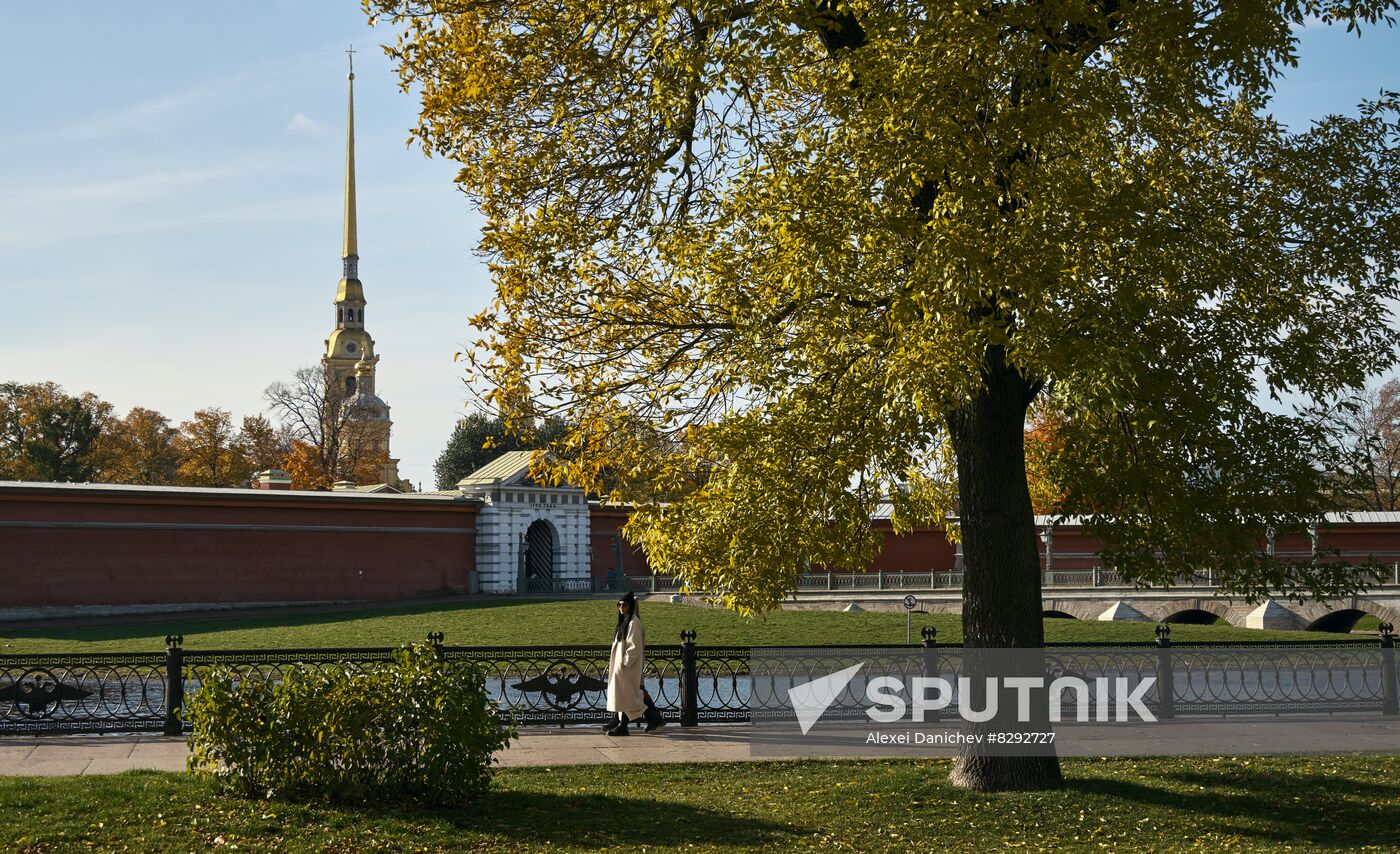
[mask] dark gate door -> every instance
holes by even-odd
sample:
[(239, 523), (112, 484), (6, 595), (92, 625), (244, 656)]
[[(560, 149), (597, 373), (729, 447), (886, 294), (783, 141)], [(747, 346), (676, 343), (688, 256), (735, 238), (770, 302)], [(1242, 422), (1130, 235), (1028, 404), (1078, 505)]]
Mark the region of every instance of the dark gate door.
[(552, 577), (554, 550), (554, 534), (552, 526), (544, 520), (538, 520), (530, 525), (526, 533), (526, 552), (525, 571), (528, 589), (545, 588)]

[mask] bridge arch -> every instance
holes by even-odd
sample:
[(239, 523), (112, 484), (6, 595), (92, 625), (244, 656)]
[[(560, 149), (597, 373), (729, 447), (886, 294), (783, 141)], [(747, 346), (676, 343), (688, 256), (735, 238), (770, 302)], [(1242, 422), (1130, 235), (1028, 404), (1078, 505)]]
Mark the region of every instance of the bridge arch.
[(1223, 618), (1211, 611), (1199, 608), (1191, 608), (1178, 611), (1163, 618), (1161, 622), (1171, 624), (1204, 625), (1213, 625)]
[(1242, 620), (1233, 619), (1228, 605), (1221, 601), (1203, 598), (1189, 598), (1164, 601), (1153, 603), (1151, 607), (1142, 609), (1151, 620), (1160, 623), (1191, 624), (1213, 624), (1218, 619), (1222, 619), (1234, 625), (1242, 625)]
[(1077, 620), (1093, 620), (1108, 607), (1109, 603), (1098, 600), (1086, 600), (1057, 597), (1045, 597), (1042, 601), (1042, 614), (1044, 619), (1069, 618)]
[(1349, 633), (1361, 617), (1366, 616), (1366, 612), (1359, 609), (1348, 608), (1334, 611), (1311, 622), (1305, 626), (1305, 630), (1332, 633)]
[(1344, 633), (1351, 631), (1357, 621), (1363, 616), (1369, 615), (1377, 617), (1380, 621), (1400, 625), (1400, 612), (1394, 609), (1362, 597), (1356, 597), (1349, 600), (1326, 602), (1308, 602), (1297, 608), (1309, 631)]

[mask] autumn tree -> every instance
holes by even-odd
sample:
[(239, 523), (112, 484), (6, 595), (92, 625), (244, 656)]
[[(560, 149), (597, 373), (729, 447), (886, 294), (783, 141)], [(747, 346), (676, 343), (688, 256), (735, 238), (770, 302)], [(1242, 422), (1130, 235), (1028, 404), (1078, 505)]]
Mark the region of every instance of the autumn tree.
[(1400, 379), (1391, 379), (1383, 384), (1363, 390), (1351, 401), (1352, 406), (1338, 412), (1342, 448), (1346, 462), (1337, 473), (1338, 510), (1400, 511)]
[(329, 490), (335, 479), (324, 470), (322, 458), (317, 448), (309, 443), (298, 440), (293, 440), (288, 453), (281, 464), (291, 478), (293, 490)]
[(244, 455), (244, 464), (250, 473), (285, 467), (288, 456), (292, 448), (292, 442), (285, 428), (274, 426), (269, 419), (261, 415), (243, 417), (237, 442)]
[(1050, 406), (1041, 406), (1032, 411), (1025, 434), (1026, 478), (1033, 511), (1037, 515), (1056, 515), (1061, 509), (1065, 496), (1053, 470), (1057, 458), (1063, 450), (1063, 442), (1060, 436), (1060, 422)]
[(249, 465), (239, 432), (234, 429), (231, 412), (214, 407), (195, 411), (191, 420), (181, 423), (173, 444), (179, 456), (178, 482), (184, 485), (207, 487), (234, 487), (246, 484), (253, 469)]
[(179, 432), (162, 413), (142, 407), (133, 407), (123, 418), (113, 420), (101, 441), (104, 466), (100, 479), (110, 483), (145, 485), (171, 485), (176, 483), (181, 465), (181, 453), (175, 442)]
[(103, 467), (99, 444), (111, 416), (111, 405), (92, 394), (68, 395), (56, 382), (36, 383), (0, 383), (0, 479), (63, 482), (83, 482), (97, 479)]
[[(480, 204), (497, 292), (467, 363), (502, 411), (531, 418), (529, 401), (557, 401), (583, 453), (549, 464), (553, 474), (592, 488), (606, 465), (648, 475), (620, 482), (613, 495), (637, 504), (626, 532), (645, 547), (651, 565), (744, 611), (774, 607), (806, 565), (861, 565), (876, 547), (867, 516), (880, 498), (893, 495), (896, 529), (941, 520), (956, 496), (964, 554), (963, 627), (969, 647), (1042, 646), (1040, 577), (1024, 447), (1028, 408), (1044, 394), (1067, 415), (1058, 462), (1066, 512), (1081, 513), (1125, 579), (1160, 584), (1209, 564), (1227, 594), (1335, 597), (1368, 580), (1340, 565), (1278, 563), (1259, 550), (1258, 531), (1302, 526), (1328, 508), (1328, 438), (1306, 407), (1324, 405), (1392, 364), (1397, 338), (1385, 302), (1397, 296), (1397, 96), (1387, 93), (1351, 114), (1290, 130), (1269, 115), (1272, 82), (1295, 61), (1295, 28), (1312, 17), (1357, 28), (1389, 19), (1394, 0), (1291, 0), (1270, 4), (1035, 0), (946, 4), (700, 0), (671, 4), (609, 0), (369, 0), (401, 32), (389, 51), (423, 106), (416, 134), (426, 149), (458, 161), (460, 185)], [(998, 759), (972, 751), (956, 761), (953, 781), (983, 790), (1051, 785), (1060, 778), (1054, 755)], [(677, 438), (664, 456), (623, 426), (636, 421)], [(1261, 405), (1265, 394), (1299, 402), (1294, 410)], [(955, 484), (925, 475), (951, 460)]]
[(293, 443), (290, 453), (305, 482), (319, 485), (306, 488), (325, 489), (337, 481), (378, 482), (381, 463), (386, 459), (386, 452), (377, 446), (354, 407), (352, 397), (326, 366), (297, 369), (290, 381), (273, 383), (265, 391), (265, 396), (281, 427)]

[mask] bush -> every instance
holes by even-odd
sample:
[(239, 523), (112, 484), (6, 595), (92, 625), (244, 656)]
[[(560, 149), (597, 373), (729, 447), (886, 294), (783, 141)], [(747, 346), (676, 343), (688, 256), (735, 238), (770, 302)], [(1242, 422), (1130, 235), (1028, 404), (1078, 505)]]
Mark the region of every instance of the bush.
[(344, 800), (407, 799), (441, 805), (458, 803), (484, 792), (491, 781), (493, 753), (507, 746), (516, 733), (487, 697), (481, 672), (471, 665), (444, 661), (432, 645), (418, 644), (396, 652), (393, 663), (365, 666), (298, 665), (284, 669), (280, 683), (223, 666), (201, 674), (201, 687), (187, 702), (185, 715), (192, 723), (188, 768), (193, 773), (221, 778), (244, 795), (290, 798), (326, 797)]

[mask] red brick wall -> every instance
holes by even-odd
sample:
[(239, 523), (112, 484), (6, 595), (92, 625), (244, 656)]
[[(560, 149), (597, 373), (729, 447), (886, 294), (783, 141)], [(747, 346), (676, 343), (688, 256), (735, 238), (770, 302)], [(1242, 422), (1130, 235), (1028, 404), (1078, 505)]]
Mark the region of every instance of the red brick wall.
[(914, 572), (947, 571), (953, 568), (955, 560), (955, 549), (941, 529), (917, 529), (906, 534), (896, 535), (888, 522), (876, 521), (874, 526), (883, 536), (882, 550), (868, 566), (870, 571), (893, 572)]
[[(605, 578), (618, 564), (618, 547), (616, 543), (618, 532), (628, 519), (628, 512), (624, 509), (592, 507), (590, 515), (591, 539), (591, 575), (596, 578)], [(649, 575), (651, 571), (644, 552), (623, 538), (621, 542), (623, 573), (631, 576)]]
[[(1344, 552), (1359, 553), (1375, 553), (1376, 559), (1386, 562), (1394, 562), (1400, 554), (1400, 528), (1382, 525), (1372, 526), (1358, 526), (1344, 528), (1340, 526), (1325, 527), (1320, 530), (1320, 544), (1323, 549), (1338, 549)], [(1300, 538), (1299, 549), (1306, 550), (1310, 548), (1310, 542), (1306, 536)]]
[[(1096, 538), (1076, 527), (1060, 527), (1056, 526), (1053, 539), (1054, 555), (1053, 565), (1056, 570), (1090, 569), (1100, 565), (1098, 554), (1100, 543)], [(1038, 550), (1044, 564), (1045, 546), (1038, 530), (1037, 535)]]
[(125, 490), (0, 486), (0, 609), (48, 606), (396, 599), (443, 591), (467, 592), (474, 567), (476, 505), (470, 502), (240, 490), (201, 491)]

